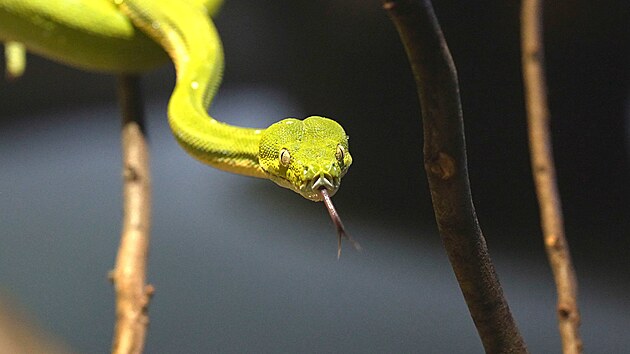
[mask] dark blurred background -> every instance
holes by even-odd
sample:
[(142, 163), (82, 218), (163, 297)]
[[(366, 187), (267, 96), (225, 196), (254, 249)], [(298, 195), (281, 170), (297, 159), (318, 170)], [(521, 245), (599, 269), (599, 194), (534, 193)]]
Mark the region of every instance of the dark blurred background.
[[(322, 352), (479, 352), (483, 351), (437, 235), (422, 160), (422, 132), (414, 83), (398, 36), (378, 1), (312, 1), (271, 2), (228, 0), (216, 21), (226, 49), (225, 81), (210, 112), (222, 121), (261, 128), (286, 116), (324, 115), (336, 118), (350, 135), (354, 163), (335, 200), (344, 222), (367, 251), (358, 255), (347, 246), (340, 261), (336, 261), (334, 231), (321, 205), (310, 203), (268, 182), (234, 176), (202, 166), (186, 156), (167, 131), (165, 107), (175, 76), (170, 66), (147, 74), (143, 79), (154, 174), (154, 224), (149, 278), (158, 290), (152, 306), (148, 352)], [(30, 55), (26, 75), (15, 83), (0, 82), (0, 291), (20, 302), (40, 325), (79, 352), (107, 352), (113, 321), (113, 294), (105, 278), (117, 250), (120, 212), (120, 156), (114, 76), (82, 72)], [(630, 323), (629, 300), (630, 198), (630, 5), (626, 0), (580, 1), (549, 2), (546, 10), (546, 56), (554, 150), (567, 234), (580, 281), (585, 347), (591, 353), (620, 352), (630, 344), (625, 334)], [(555, 291), (545, 258), (529, 161), (519, 53), (519, 6), (518, 1), (461, 2), (436, 0), (435, 7), (458, 70), (465, 122), (470, 179), (478, 216), (513, 311), (532, 352), (558, 352), (560, 347), (554, 316)]]

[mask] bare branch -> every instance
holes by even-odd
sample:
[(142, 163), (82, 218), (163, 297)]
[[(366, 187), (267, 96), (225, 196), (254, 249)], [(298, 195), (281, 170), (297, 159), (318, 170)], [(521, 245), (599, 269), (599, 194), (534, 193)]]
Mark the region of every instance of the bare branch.
[(521, 18), (522, 58), (529, 132), (530, 151), (532, 168), (538, 199), (545, 246), (556, 284), (558, 297), (557, 312), (564, 353), (579, 353), (583, 350), (579, 332), (580, 317), (577, 302), (577, 281), (564, 231), (560, 197), (558, 193), (549, 127), (549, 113), (548, 109), (544, 67), (544, 52), (542, 36), (543, 31), (542, 20), (542, 2), (538, 0), (523, 0)]
[(73, 352), (59, 338), (55, 338), (38, 326), (35, 320), (29, 316), (19, 303), (5, 293), (0, 293), (0, 353), (58, 354), (69, 354)]
[(485, 349), (487, 353), (519, 353), (528, 352), (513, 318), (492, 264), (483, 235), (478, 224), (472, 200), (468, 177), (463, 122), (456, 71), (451, 56), (430, 2), (426, 0), (409, 0), (391, 1), (383, 0), (384, 7), (388, 12), (398, 31), (408, 56), (415, 79), (421, 104), (424, 133), (424, 160), (438, 228), (455, 274)]
[(116, 321), (113, 342), (112, 353), (139, 353), (143, 351), (149, 318), (147, 312), (153, 288), (145, 283), (150, 233), (151, 189), (148, 146), (143, 127), (143, 114), (138, 77), (122, 75), (119, 79), (119, 93), (122, 116), (123, 185), (124, 211), (121, 242), (116, 261), (115, 269), (111, 272), (111, 278), (114, 284), (116, 295)]

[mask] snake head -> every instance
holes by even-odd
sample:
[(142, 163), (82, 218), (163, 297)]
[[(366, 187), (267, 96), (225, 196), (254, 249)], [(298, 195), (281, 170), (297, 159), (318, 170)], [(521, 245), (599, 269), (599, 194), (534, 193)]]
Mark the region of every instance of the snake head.
[(322, 201), (323, 197), (320, 192), (321, 188), (325, 188), (330, 196), (334, 195), (341, 183), (341, 179), (346, 173), (352, 162), (348, 147), (348, 138), (342, 127), (336, 122), (328, 118), (313, 116), (303, 120), (288, 118), (273, 124), (263, 131), (259, 147), (259, 163), (262, 168), (274, 182), (283, 187), (293, 190), (309, 200)]

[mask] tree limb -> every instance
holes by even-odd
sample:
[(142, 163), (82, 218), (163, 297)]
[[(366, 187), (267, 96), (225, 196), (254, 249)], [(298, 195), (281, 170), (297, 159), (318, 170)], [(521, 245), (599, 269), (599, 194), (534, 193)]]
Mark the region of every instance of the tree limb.
[(383, 3), (398, 31), (410, 62), (417, 86), (422, 112), (424, 135), (424, 163), (427, 174), (436, 219), (441, 236), (455, 274), (484, 347), (487, 353), (525, 353), (527, 349), (513, 318), (489, 256), (485, 240), (478, 224), (472, 200), (468, 177), (463, 122), (456, 71), (449, 51), (429, 0), (410, 0), (390, 1), (384, 0)]
[(545, 247), (554, 276), (558, 295), (557, 312), (564, 353), (581, 353), (582, 345), (579, 333), (580, 317), (577, 302), (577, 281), (564, 231), (560, 197), (557, 188), (556, 178), (549, 127), (549, 114), (547, 102), (547, 91), (545, 82), (542, 13), (542, 5), (540, 0), (523, 0), (521, 12), (522, 60), (527, 113), (528, 114), (529, 139), (532, 170), (538, 199)]
[(116, 261), (115, 269), (111, 272), (111, 278), (114, 284), (116, 295), (116, 321), (113, 342), (112, 353), (139, 353), (143, 352), (148, 322), (148, 307), (153, 290), (153, 286), (145, 284), (149, 241), (150, 236), (151, 186), (148, 145), (143, 126), (144, 114), (142, 108), (138, 77), (129, 75), (120, 75), (119, 80), (119, 96), (122, 113), (123, 190), (124, 211), (121, 241)]

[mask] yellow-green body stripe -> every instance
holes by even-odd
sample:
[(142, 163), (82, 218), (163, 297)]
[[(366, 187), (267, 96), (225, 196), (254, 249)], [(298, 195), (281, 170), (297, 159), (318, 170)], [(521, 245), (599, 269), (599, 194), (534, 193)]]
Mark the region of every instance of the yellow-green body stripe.
[[(327, 118), (315, 116), (303, 120), (285, 119), (265, 129), (239, 127), (220, 122), (208, 115), (207, 110), (220, 84), (223, 70), (223, 51), (220, 38), (210, 16), (218, 10), (222, 1), (214, 0), (0, 0), (0, 41), (23, 43), (30, 51), (79, 68), (116, 73), (132, 73), (149, 69), (165, 62), (169, 56), (176, 68), (177, 81), (168, 106), (169, 124), (177, 141), (190, 155), (207, 164), (226, 171), (257, 177), (268, 178), (282, 186), (289, 188), (312, 200), (322, 200), (319, 188), (326, 188), (332, 197), (352, 162), (345, 132), (339, 124)], [(281, 153), (286, 158), (279, 162)]]

